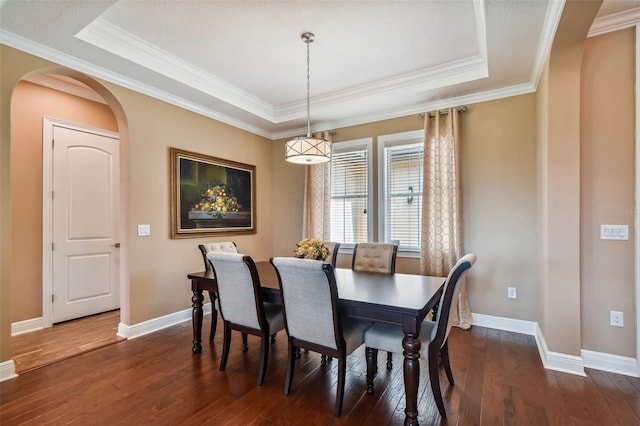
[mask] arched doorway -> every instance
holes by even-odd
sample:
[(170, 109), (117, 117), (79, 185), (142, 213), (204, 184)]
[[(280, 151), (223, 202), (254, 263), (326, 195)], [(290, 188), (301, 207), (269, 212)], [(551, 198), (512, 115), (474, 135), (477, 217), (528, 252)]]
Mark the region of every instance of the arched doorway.
[[(12, 312), (12, 335), (16, 324), (23, 326), (18, 332), (51, 326), (54, 321), (51, 315), (52, 299), (45, 287), (52, 271), (47, 266), (54, 249), (49, 243), (52, 229), (47, 226), (53, 214), (47, 169), (51, 164), (43, 144), (46, 123), (43, 117), (54, 117), (54, 121), (73, 123), (85, 129), (101, 129), (120, 138), (118, 148), (126, 147), (126, 121), (122, 107), (106, 88), (90, 77), (66, 69), (54, 69), (27, 74), (14, 88), (11, 100), (11, 158), (12, 240), (12, 276), (21, 278), (12, 280), (11, 286)], [(126, 255), (122, 251), (116, 258), (114, 271), (119, 294), (116, 307), (120, 307), (120, 322), (128, 316), (127, 298), (126, 273)], [(122, 218), (125, 204), (122, 196), (117, 196), (115, 218)], [(121, 241), (124, 226), (119, 226), (113, 241)], [(116, 183), (120, 185), (123, 173), (117, 172)], [(116, 161), (122, 165), (121, 158)], [(93, 255), (94, 260), (100, 257)]]

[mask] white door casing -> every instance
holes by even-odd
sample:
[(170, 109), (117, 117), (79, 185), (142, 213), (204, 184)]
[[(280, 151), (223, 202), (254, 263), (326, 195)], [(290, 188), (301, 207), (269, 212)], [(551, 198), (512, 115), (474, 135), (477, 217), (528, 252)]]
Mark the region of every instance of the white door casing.
[(43, 321), (45, 327), (58, 322), (119, 308), (119, 284), (118, 213), (119, 191), (119, 142), (117, 134), (80, 125), (55, 120), (45, 117), (43, 146), (48, 153), (43, 156), (43, 200), (49, 200), (48, 206), (43, 205)]

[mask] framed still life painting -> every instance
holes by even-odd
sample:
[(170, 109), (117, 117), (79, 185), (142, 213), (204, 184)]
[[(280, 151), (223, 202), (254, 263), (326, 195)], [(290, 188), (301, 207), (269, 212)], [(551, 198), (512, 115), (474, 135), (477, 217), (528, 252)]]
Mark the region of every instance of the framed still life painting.
[(255, 166), (195, 153), (170, 147), (171, 223), (171, 238), (207, 237), (219, 235), (256, 233), (256, 170)]

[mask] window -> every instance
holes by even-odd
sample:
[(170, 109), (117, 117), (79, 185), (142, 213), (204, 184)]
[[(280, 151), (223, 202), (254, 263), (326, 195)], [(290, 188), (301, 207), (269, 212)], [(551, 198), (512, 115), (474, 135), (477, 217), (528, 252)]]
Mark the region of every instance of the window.
[[(424, 133), (420, 130), (378, 137), (377, 180), (373, 178), (372, 138), (334, 144), (330, 166), (331, 170), (331, 240), (339, 242), (345, 247), (361, 242), (376, 241), (399, 244), (399, 248), (405, 252), (416, 252), (420, 251), (422, 202)], [(373, 211), (373, 195), (377, 193), (378, 209)]]
[(331, 170), (331, 240), (348, 245), (371, 240), (371, 225), (368, 220), (371, 207), (371, 159), (371, 138), (363, 139), (334, 145), (330, 164)]
[(380, 209), (379, 240), (386, 242), (397, 242), (403, 250), (420, 251), (423, 173), (423, 159), (424, 137), (421, 131), (382, 136), (378, 138), (379, 149)]

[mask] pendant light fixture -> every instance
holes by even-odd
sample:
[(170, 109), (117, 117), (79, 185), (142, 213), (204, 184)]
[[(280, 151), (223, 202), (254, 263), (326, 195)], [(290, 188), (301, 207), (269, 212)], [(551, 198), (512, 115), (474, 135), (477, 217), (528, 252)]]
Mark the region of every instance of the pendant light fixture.
[(309, 46), (315, 39), (314, 33), (306, 32), (301, 35), (301, 40), (307, 44), (307, 135), (295, 137), (287, 141), (285, 149), (285, 159), (290, 162), (301, 164), (317, 164), (330, 161), (331, 153), (330, 142), (322, 138), (312, 137), (310, 129), (310, 61)]

